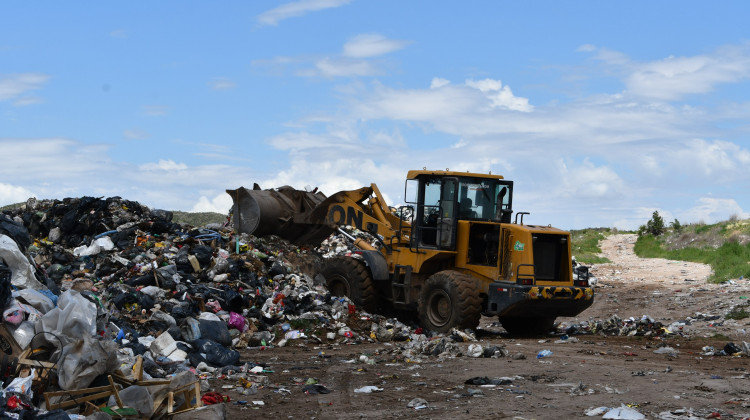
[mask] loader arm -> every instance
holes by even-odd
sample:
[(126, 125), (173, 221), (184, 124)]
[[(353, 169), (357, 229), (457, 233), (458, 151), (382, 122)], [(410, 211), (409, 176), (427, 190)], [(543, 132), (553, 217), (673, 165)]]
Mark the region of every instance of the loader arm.
[(234, 200), (233, 213), (239, 232), (259, 235), (274, 234), (301, 246), (317, 246), (340, 226), (350, 225), (381, 237), (388, 246), (407, 241), (411, 226), (390, 211), (376, 185), (369, 186), (358, 189), (338, 192), (326, 198), (322, 193), (305, 192), (288, 187), (266, 190), (241, 188), (227, 191)]
[[(323, 240), (339, 226), (349, 225), (381, 237), (386, 244), (392, 245), (409, 239), (402, 232), (411, 228), (408, 224), (393, 214), (385, 203), (375, 183), (370, 186), (354, 190), (338, 192), (326, 199), (310, 212), (300, 214), (294, 218), (294, 222), (310, 226), (308, 233), (301, 240), (305, 242), (319, 242)], [(329, 229), (323, 229), (323, 225)]]

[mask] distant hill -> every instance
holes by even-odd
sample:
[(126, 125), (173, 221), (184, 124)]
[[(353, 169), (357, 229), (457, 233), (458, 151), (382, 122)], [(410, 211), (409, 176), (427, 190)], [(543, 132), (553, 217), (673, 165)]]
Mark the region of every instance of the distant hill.
[(219, 223), (223, 224), (226, 220), (226, 214), (223, 214), (211, 212), (194, 212), (172, 211), (173, 215), (172, 222), (197, 227), (201, 227), (211, 223)]
[[(195, 227), (201, 227), (211, 223), (222, 223), (226, 222), (226, 214), (223, 214), (211, 212), (195, 212), (171, 211), (173, 214), (172, 222), (176, 223), (189, 225)], [(20, 202), (13, 204), (7, 205), (0, 207), (0, 212), (16, 210), (25, 206), (27, 202)]]

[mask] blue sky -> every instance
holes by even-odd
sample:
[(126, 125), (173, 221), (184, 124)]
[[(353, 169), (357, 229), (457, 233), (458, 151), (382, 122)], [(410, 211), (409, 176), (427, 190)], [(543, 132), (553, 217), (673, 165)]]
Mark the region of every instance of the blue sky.
[(402, 203), (406, 171), (420, 168), (499, 173), (515, 181), (514, 210), (532, 212), (524, 221), (570, 229), (589, 227), (638, 228), (657, 209), (668, 222), (676, 218), (683, 224), (750, 217), (750, 32), (746, 29), (750, 3), (739, 1), (710, 2), (490, 1), (446, 2), (422, 1), (303, 0), (290, 2), (259, 1), (118, 3), (64, 2), (2, 4), (0, 34), (0, 205), (41, 198), (117, 195), (152, 207), (173, 210), (227, 212), (232, 200), (224, 190), (259, 183), (264, 189), (284, 185), (318, 187), (327, 194), (377, 183), (391, 205)]

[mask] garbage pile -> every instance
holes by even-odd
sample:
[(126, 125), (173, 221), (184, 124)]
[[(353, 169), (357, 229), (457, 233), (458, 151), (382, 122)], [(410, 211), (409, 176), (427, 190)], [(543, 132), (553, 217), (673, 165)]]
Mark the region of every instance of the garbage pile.
[(577, 324), (569, 325), (565, 330), (565, 334), (570, 335), (575, 335), (594, 334), (608, 336), (649, 336), (662, 337), (676, 334), (661, 322), (656, 321), (646, 314), (637, 319), (633, 317), (623, 320), (617, 315), (612, 315), (609, 319), (603, 320), (591, 320)]
[[(236, 236), (230, 226), (215, 224), (209, 229), (174, 224), (171, 212), (152, 209), (118, 197), (106, 198), (83, 197), (60, 200), (29, 200), (23, 208), (0, 213), (0, 306), (4, 312), (0, 330), (0, 347), (3, 351), (0, 379), (5, 380), (0, 412), (32, 416), (78, 407), (80, 413), (111, 409), (119, 416), (137, 404), (140, 417), (155, 417), (200, 407), (200, 374), (218, 369), (248, 369), (238, 350), (284, 346), (301, 339), (321, 343), (355, 344), (363, 342), (408, 342), (410, 354), (434, 355), (459, 353), (452, 343), (473, 340), (462, 331), (429, 340), (420, 330), (399, 321), (359, 310), (349, 299), (332, 296), (319, 278), (313, 277), (325, 256), (350, 255), (353, 249), (343, 233), (331, 236), (317, 250), (301, 249), (277, 237), (258, 238), (244, 234)], [(502, 354), (501, 349), (474, 350), (478, 354)], [(368, 234), (349, 228), (344, 234), (362, 237)], [(114, 401), (101, 403), (101, 393), (108, 393)], [(93, 389), (90, 401), (80, 396)]]

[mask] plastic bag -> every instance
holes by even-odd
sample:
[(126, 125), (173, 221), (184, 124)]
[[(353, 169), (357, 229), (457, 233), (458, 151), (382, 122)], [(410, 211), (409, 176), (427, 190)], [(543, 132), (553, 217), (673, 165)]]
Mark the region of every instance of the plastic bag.
[(23, 224), (18, 222), (3, 214), (0, 214), (0, 233), (8, 236), (15, 241), (20, 249), (23, 250), (27, 249), (32, 243), (28, 230)]
[(183, 339), (189, 342), (191, 342), (201, 338), (200, 323), (195, 318), (189, 317), (183, 320), (180, 327), (181, 334)]
[(87, 256), (97, 255), (103, 250), (107, 251), (111, 251), (115, 246), (113, 242), (109, 237), (105, 236), (97, 239), (92, 242), (90, 246), (85, 246), (85, 245), (77, 247), (73, 251), (73, 255), (78, 257)]
[(203, 360), (210, 365), (221, 367), (238, 364), (240, 356), (239, 352), (227, 348), (212, 340), (204, 339), (199, 339), (192, 343), (193, 347), (197, 350)]
[[(96, 323), (97, 309), (95, 304), (84, 297), (78, 292), (72, 289), (63, 293), (59, 299), (59, 306), (51, 310), (41, 318), (41, 322), (37, 326), (37, 333), (41, 332), (45, 332), (53, 334), (59, 337), (63, 342), (63, 346), (73, 341), (81, 339), (83, 337), (90, 337), (96, 335)], [(55, 346), (60, 344), (47, 334), (44, 334), (44, 338)]]
[(46, 295), (38, 290), (30, 289), (21, 289), (23, 290), (13, 291), (13, 297), (26, 303), (37, 310), (42, 314), (44, 314), (55, 307), (55, 303)]
[(88, 387), (98, 375), (113, 372), (120, 366), (117, 357), (117, 346), (113, 341), (97, 339), (89, 336), (84, 336), (84, 339), (73, 342), (65, 346), (62, 353), (61, 360), (58, 364), (58, 381), (61, 388), (65, 390), (79, 389)]
[(12, 299), (10, 304), (3, 312), (3, 320), (4, 322), (13, 326), (17, 326), (21, 324), (25, 319), (25, 313), (15, 299)]
[(199, 324), (201, 338), (212, 340), (224, 346), (230, 346), (232, 342), (232, 338), (229, 332), (227, 325), (222, 321), (211, 321), (200, 319)]
[(240, 332), (244, 332), (246, 328), (245, 318), (241, 315), (235, 312), (231, 312), (229, 322), (228, 320), (228, 325), (240, 331)]
[(29, 321), (23, 321), (19, 326), (12, 330), (12, 334), (21, 349), (26, 349), (31, 342), (35, 334), (35, 326), (33, 322)]
[(45, 287), (35, 277), (35, 270), (24, 253), (19, 248), (15, 241), (11, 238), (5, 235), (0, 234), (0, 257), (10, 269), (12, 273), (11, 280), (12, 285), (21, 288), (45, 289)]
[[(124, 406), (134, 408), (142, 418), (151, 418), (154, 413), (154, 401), (152, 396), (147, 387), (135, 385), (126, 388), (119, 392), (119, 396)], [(117, 404), (114, 396), (110, 396), (108, 406), (116, 406)]]
[(10, 304), (11, 296), (11, 285), (12, 271), (0, 259), (0, 308), (5, 308)]
[(32, 387), (32, 383), (35, 376), (35, 369), (32, 369), (30, 374), (26, 377), (23, 378), (19, 377), (14, 378), (8, 386), (4, 389), (4, 393), (11, 393), (24, 394), (31, 398), (33, 397)]

